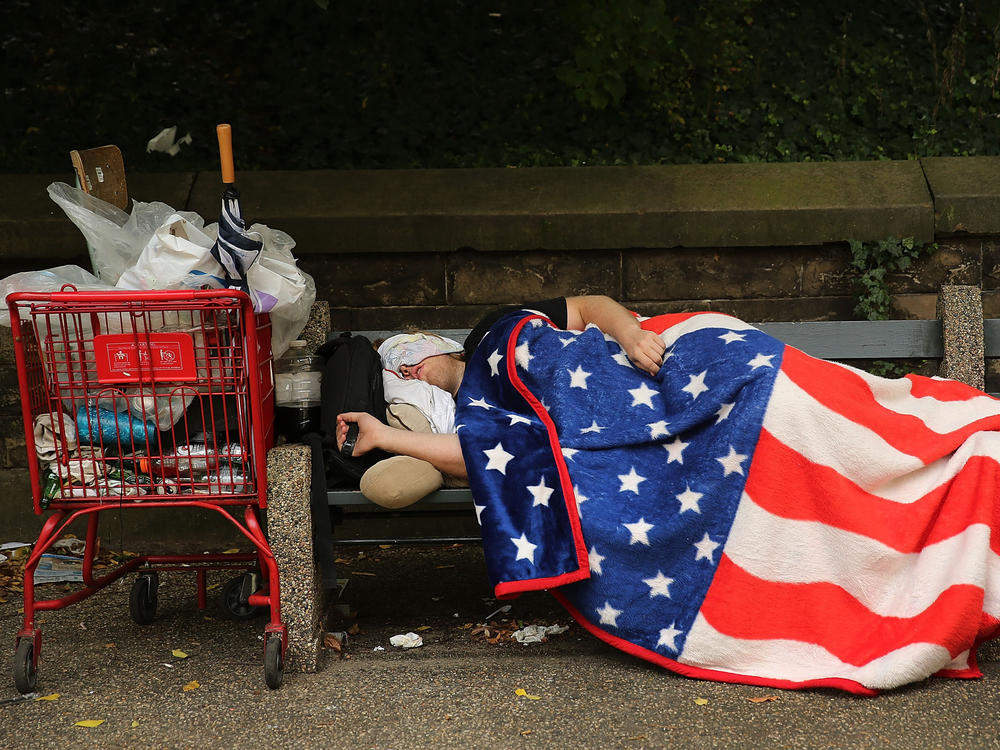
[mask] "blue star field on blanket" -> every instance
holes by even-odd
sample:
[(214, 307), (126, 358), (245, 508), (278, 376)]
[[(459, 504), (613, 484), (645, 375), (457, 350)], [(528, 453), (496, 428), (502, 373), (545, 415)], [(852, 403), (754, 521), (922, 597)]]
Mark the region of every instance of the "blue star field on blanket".
[(457, 398), (458, 430), (482, 533), (488, 572), (499, 597), (548, 588), (586, 629), (616, 647), (689, 676), (783, 687), (830, 686), (864, 694), (936, 674), (976, 677), (975, 645), (997, 634), (1000, 593), (983, 583), (986, 569), (1000, 568), (995, 536), (975, 530), (995, 524), (993, 491), (983, 511), (975, 488), (985, 472), (995, 472), (1000, 441), (970, 445), (1000, 427), (998, 402), (962, 384), (919, 377), (887, 381), (835, 363), (812, 359), (736, 318), (712, 313), (659, 316), (642, 322), (668, 344), (664, 365), (655, 378), (633, 367), (618, 344), (592, 325), (582, 332), (558, 329), (539, 314), (521, 310), (496, 323), (473, 354)]

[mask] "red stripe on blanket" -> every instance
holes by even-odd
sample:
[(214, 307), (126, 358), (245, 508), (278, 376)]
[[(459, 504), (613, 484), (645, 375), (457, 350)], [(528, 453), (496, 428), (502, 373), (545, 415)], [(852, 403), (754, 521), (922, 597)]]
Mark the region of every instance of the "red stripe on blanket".
[[(954, 585), (944, 590), (931, 605), (915, 616), (907, 618), (881, 616), (871, 611), (838, 586), (828, 583), (778, 583), (752, 576), (723, 555), (715, 577), (702, 605), (701, 613), (710, 625), (725, 635), (746, 640), (786, 639), (819, 645), (844, 663), (861, 666), (910, 644), (931, 643), (943, 646), (954, 658), (978, 638), (983, 599), (983, 589), (969, 585)], [(957, 612), (969, 612), (969, 617), (956, 617)]]
[[(890, 410), (875, 399), (868, 383), (858, 374), (836, 363), (815, 359), (792, 347), (785, 347), (781, 371), (819, 403), (830, 409), (873, 431), (898, 450), (928, 463), (958, 448), (969, 435), (979, 431), (1000, 429), (1000, 416), (990, 416), (974, 421), (948, 433), (939, 433), (930, 429), (919, 418)], [(971, 388), (967, 393), (971, 395), (983, 395)], [(948, 394), (954, 395), (955, 389), (947, 389)]]
[(964, 383), (952, 380), (940, 380), (912, 374), (904, 376), (912, 383), (910, 394), (916, 398), (929, 397), (941, 401), (962, 401), (979, 396), (984, 396), (983, 392)]
[[(1000, 487), (1000, 466), (992, 457), (972, 456), (957, 475), (912, 502), (903, 503), (885, 499), (867, 492), (832, 468), (813, 463), (762, 429), (745, 490), (756, 504), (773, 514), (784, 518), (818, 522), (874, 539), (901, 552), (911, 553), (960, 533), (973, 524), (980, 523), (1000, 529), (1000, 503), (983, 501), (994, 496)], [(992, 550), (1000, 555), (1000, 539), (991, 534), (990, 545)]]
[(700, 311), (702, 312), (694, 312), (663, 314), (652, 317), (645, 320), (640, 323), (641, 327), (656, 333), (661, 333), (671, 327), (679, 324), (691, 318), (699, 315), (712, 314), (719, 315), (715, 313)]
[(879, 695), (879, 691), (867, 687), (856, 681), (843, 678), (820, 678), (812, 680), (796, 681), (746, 675), (698, 667), (682, 663), (627, 641), (608, 632), (588, 619), (558, 590), (549, 591), (576, 621), (594, 636), (618, 649), (687, 677), (730, 683), (753, 685), (790, 689), (833, 688), (860, 695), (871, 696)]

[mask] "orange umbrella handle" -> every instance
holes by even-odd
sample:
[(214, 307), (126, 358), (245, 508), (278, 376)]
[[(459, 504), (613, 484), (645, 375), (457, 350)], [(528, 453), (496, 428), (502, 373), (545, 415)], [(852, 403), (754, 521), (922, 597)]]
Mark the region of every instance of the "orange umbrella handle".
[(223, 184), (235, 184), (235, 173), (232, 148), (232, 130), (230, 124), (217, 124), (217, 135), (219, 144), (222, 178)]

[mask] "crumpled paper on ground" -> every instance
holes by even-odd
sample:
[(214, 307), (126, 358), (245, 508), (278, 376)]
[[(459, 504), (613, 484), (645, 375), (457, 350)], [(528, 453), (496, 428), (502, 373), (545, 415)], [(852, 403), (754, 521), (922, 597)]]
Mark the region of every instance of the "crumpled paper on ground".
[(526, 645), (532, 643), (541, 643), (550, 635), (555, 635), (560, 634), (568, 630), (567, 626), (552, 625), (548, 626), (534, 625), (529, 625), (524, 628), (514, 632), (512, 636), (518, 642)]
[(407, 634), (395, 635), (390, 638), (390, 645), (406, 649), (419, 647), (423, 645), (423, 641), (421, 636), (413, 632), (408, 632)]

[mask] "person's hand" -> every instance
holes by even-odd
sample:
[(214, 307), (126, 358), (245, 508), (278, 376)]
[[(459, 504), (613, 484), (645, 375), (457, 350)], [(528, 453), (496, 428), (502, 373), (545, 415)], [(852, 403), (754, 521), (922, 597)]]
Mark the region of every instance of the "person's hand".
[(379, 447), (379, 432), (385, 425), (369, 413), (347, 412), (338, 415), (337, 420), (336, 440), (338, 451), (342, 448), (346, 438), (351, 424), (357, 424), (360, 429), (352, 455), (359, 456)]
[(636, 328), (631, 330), (621, 338), (619, 342), (631, 362), (637, 367), (655, 376), (661, 368), (666, 347), (660, 336), (650, 331), (640, 328)]

